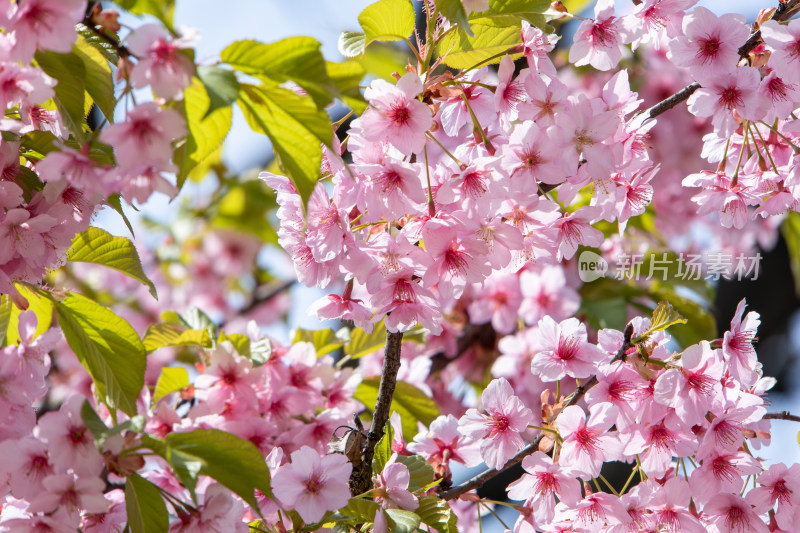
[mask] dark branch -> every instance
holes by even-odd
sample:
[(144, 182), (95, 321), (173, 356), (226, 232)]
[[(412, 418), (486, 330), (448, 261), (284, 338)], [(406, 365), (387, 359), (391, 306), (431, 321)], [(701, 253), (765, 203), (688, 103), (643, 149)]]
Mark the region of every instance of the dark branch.
[(363, 459), (359, 467), (354, 469), (351, 475), (351, 491), (353, 495), (362, 494), (371, 488), (372, 484), (371, 477), (371, 468), (374, 451), (376, 445), (384, 434), (384, 428), (389, 418), (394, 391), (396, 386), (397, 376), (401, 363), (402, 332), (387, 332), (385, 352), (377, 399), (373, 414), (373, 417), (363, 454)]
[(688, 99), (701, 86), (696, 81), (676, 93), (656, 104), (645, 112), (650, 118), (654, 118)]
[(776, 413), (768, 413), (762, 418), (767, 419), (773, 419), (788, 420), (796, 422), (800, 422), (800, 416), (796, 415), (793, 415), (787, 411)]
[[(481, 486), (490, 479), (520, 462), (527, 456), (538, 450), (539, 444), (544, 435), (542, 433), (509, 460), (500, 470), (494, 469), (489, 469), (461, 484), (446, 491), (439, 493), (439, 497), (446, 500), (454, 499), (471, 490)], [(611, 362), (625, 360), (627, 351), (634, 346), (631, 342), (633, 332), (633, 325), (629, 323), (625, 330), (623, 343)], [(596, 376), (592, 376), (589, 380), (578, 388), (564, 407), (575, 405), (582, 399), (586, 392), (598, 383)], [(555, 414), (547, 423), (552, 424)]]

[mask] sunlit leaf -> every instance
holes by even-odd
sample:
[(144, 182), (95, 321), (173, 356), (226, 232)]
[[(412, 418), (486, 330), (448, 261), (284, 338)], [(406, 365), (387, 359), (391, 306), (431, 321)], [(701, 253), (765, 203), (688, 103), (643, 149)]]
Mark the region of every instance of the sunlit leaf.
[(151, 295), (157, 299), (157, 292), (154, 284), (145, 274), (137, 250), (131, 241), (127, 238), (113, 236), (101, 228), (91, 227), (77, 235), (67, 253), (68, 261), (90, 263), (105, 266), (118, 271), (140, 282), (148, 287)]

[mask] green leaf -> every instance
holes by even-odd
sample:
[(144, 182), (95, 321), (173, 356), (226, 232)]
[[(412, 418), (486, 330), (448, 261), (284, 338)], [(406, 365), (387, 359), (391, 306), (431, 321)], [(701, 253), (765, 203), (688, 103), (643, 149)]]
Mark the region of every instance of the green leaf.
[(226, 341), (231, 343), (238, 354), (245, 357), (250, 358), (251, 354), (251, 340), (245, 335), (237, 333), (226, 334), (221, 332), (217, 343), (220, 343)]
[(373, 473), (378, 474), (383, 471), (385, 465), (393, 455), (392, 444), (394, 437), (394, 431), (392, 427), (391, 422), (387, 421), (384, 430), (384, 434), (374, 448), (374, 452), (372, 464), (372, 469)]
[(407, 38), (415, 31), (415, 13), (411, 0), (380, 0), (365, 8), (357, 18), (364, 31), (367, 45), (374, 41), (386, 41), (403, 40)]
[[(415, 386), (398, 380), (393, 397), (392, 406), (392, 411), (396, 411), (400, 414), (403, 436), (406, 441), (410, 441), (417, 433), (417, 420), (425, 425), (428, 425), (441, 414), (433, 399), (427, 396)], [(357, 389), (354, 397), (371, 410), (376, 403), (380, 378), (376, 377), (365, 378)]]
[(446, 501), (434, 495), (419, 497), (419, 506), (415, 511), (420, 517), (422, 522), (438, 531), (440, 533), (457, 533), (457, 517)]
[(277, 208), (274, 194), (272, 194), (261, 180), (254, 180), (244, 181), (238, 180), (228, 187), (227, 191), (218, 201), (215, 215), (212, 221), (212, 225), (219, 228), (230, 229), (255, 235), (263, 241), (271, 242), (277, 245), (277, 234), (271, 224), (264, 223), (268, 218), (270, 212)]
[(161, 21), (168, 29), (172, 30), (172, 24), (175, 8), (175, 0), (117, 0), (116, 3), (124, 9), (134, 14), (141, 15), (152, 15)]
[(90, 44), (80, 35), (72, 51), (82, 60), (86, 74), (86, 90), (100, 110), (109, 122), (113, 122), (114, 109), (116, 105), (116, 101), (114, 93), (114, 82), (111, 68), (107, 59), (97, 48)]
[(166, 533), (169, 528), (169, 517), (166, 505), (157, 486), (135, 473), (126, 478), (125, 492), (126, 508), (128, 524), (131, 533)]
[(343, 31), (340, 35), (337, 43), (339, 52), (345, 57), (350, 58), (356, 57), (364, 53), (366, 45), (366, 36), (363, 32)]
[(339, 98), (349, 107), (358, 114), (362, 114), (367, 107), (367, 103), (360, 91), (360, 84), (366, 73), (364, 67), (359, 63), (355, 61), (346, 61), (341, 63), (337, 63), (327, 62), (326, 65), (329, 75), (336, 86), (340, 94)]
[(108, 429), (106, 425), (92, 407), (88, 400), (84, 400), (81, 410), (81, 417), (84, 423), (93, 435), (96, 440), (101, 439), (106, 433)]
[(192, 85), (184, 91), (184, 101), (175, 104), (186, 120), (189, 133), (185, 142), (176, 149), (173, 159), (179, 170), (177, 177), (177, 183), (179, 190), (193, 169), (210, 156), (221, 146), (231, 128), (232, 120), (232, 110), (230, 106), (217, 109), (205, 116), (211, 105), (211, 100), (204, 86), (200, 81), (195, 79)]
[(655, 286), (650, 289), (648, 296), (655, 301), (665, 300), (669, 302), (685, 321), (685, 323), (678, 323), (670, 328), (669, 333), (681, 347), (685, 348), (702, 340), (715, 338), (717, 333), (716, 323), (714, 318), (705, 306), (695, 300), (676, 294), (674, 287), (664, 286)]
[(324, 111), (318, 110), (311, 100), (276, 86), (257, 86), (248, 85), (243, 87), (239, 102), (247, 122), (253, 130), (268, 136), (273, 144), (273, 150), (295, 185), (305, 206), (319, 178), (322, 158), (321, 144), (331, 145), (333, 135), (329, 117)]
[(551, 2), (548, 0), (490, 0), (489, 4), (490, 6), (489, 10), (479, 13), (472, 13), (471, 19), (479, 19), (486, 23), (492, 23), (498, 26), (516, 26), (518, 30), (523, 20), (537, 26), (543, 26), (544, 22), (542, 15), (550, 8)]
[(470, 36), (474, 36), (471, 29), (466, 11), (461, 0), (437, 0), (436, 5), (437, 8), (442, 15), (453, 24), (457, 24)]
[(0, 295), (0, 347), (6, 346), (7, 334), (11, 317), (14, 307), (7, 295)]
[(58, 319), (69, 346), (92, 377), (98, 394), (111, 409), (121, 409), (130, 416), (135, 416), (137, 412), (136, 401), (144, 385), (144, 376), (146, 364), (145, 350), (138, 335), (128, 322), (117, 316), (112, 311), (81, 295), (70, 293), (60, 302), (55, 302)]
[(81, 140), (85, 137), (83, 127), (85, 123), (85, 94), (87, 73), (82, 59), (75, 53), (62, 54), (48, 51), (36, 51), (35, 60), (46, 74), (58, 81), (55, 90), (55, 102), (61, 118), (67, 128), (77, 139)]
[(197, 330), (207, 330), (215, 336), (218, 334), (218, 327), (211, 319), (208, 315), (198, 308), (193, 306), (188, 309), (181, 319), (189, 328)]
[(397, 462), (404, 464), (408, 468), (410, 475), (409, 487), (408, 490), (412, 492), (418, 491), (429, 485), (434, 480), (434, 472), (432, 466), (420, 456), (416, 455), (408, 456), (398, 455)]
[(254, 493), (255, 488), (270, 497), (270, 474), (262, 455), (252, 442), (226, 432), (214, 429), (199, 429), (191, 432), (179, 433), (171, 433), (161, 441), (151, 438), (142, 441), (173, 465), (180, 480), (193, 492), (197, 479), (197, 474), (208, 475), (241, 497), (255, 510), (259, 509)]
[(155, 404), (162, 398), (174, 392), (180, 391), (190, 385), (188, 371), (182, 367), (163, 367), (155, 387), (152, 403)]
[(186, 329), (174, 324), (166, 323), (157, 323), (149, 326), (142, 341), (147, 352), (151, 352), (159, 348), (167, 346), (177, 346), (196, 345), (208, 348), (212, 346), (211, 338), (207, 330), (203, 329)]
[[(420, 517), (415, 512), (399, 509), (385, 509), (384, 511), (390, 520), (389, 520), (391, 529), (390, 530), (395, 533), (412, 533), (416, 531), (421, 521)], [(393, 528), (391, 523), (391, 522), (393, 522)]]
[(351, 498), (346, 506), (339, 510), (340, 514), (354, 518), (361, 521), (374, 522), (376, 513), (380, 510), (380, 506), (375, 501), (359, 498)]
[[(50, 328), (52, 323), (54, 306), (52, 300), (47, 296), (40, 293), (29, 290), (24, 286), (18, 285), (17, 289), (20, 293), (28, 302), (28, 307), (27, 311), (31, 311), (37, 316), (37, 327), (34, 333), (34, 338), (42, 334)], [(11, 306), (8, 320), (6, 341), (10, 346), (19, 343), (21, 339), (19, 333), (19, 316), (22, 311), (18, 308), (9, 302)]]
[(306, 90), (320, 109), (329, 104), (338, 92), (328, 75), (324, 59), (320, 50), (321, 43), (310, 37), (291, 37), (273, 43), (267, 44), (252, 40), (237, 41), (228, 46), (221, 54), (222, 61), (247, 74), (278, 83), (293, 81)]
[(145, 274), (137, 251), (132, 242), (127, 238), (113, 236), (104, 230), (90, 226), (87, 230), (77, 235), (67, 253), (67, 260), (75, 262), (82, 262), (102, 265), (118, 271), (140, 282), (148, 287), (151, 295), (157, 299), (157, 293), (155, 285)]
[(110, 196), (106, 199), (107, 204), (116, 212), (120, 215), (124, 222), (131, 235), (135, 237), (133, 227), (124, 210), (121, 203), (121, 195), (117, 193)]
[(781, 227), (782, 232), (788, 248), (790, 260), (790, 264), (794, 280), (795, 295), (800, 296), (800, 213), (792, 212), (785, 219)]
[(318, 357), (321, 357), (336, 350), (341, 347), (342, 343), (336, 336), (335, 332), (329, 329), (321, 330), (309, 330), (298, 328), (294, 337), (293, 344), (300, 342), (308, 342), (314, 345)]
[(377, 42), (370, 46), (362, 57), (358, 58), (359, 63), (363, 66), (368, 73), (382, 79), (395, 81), (392, 75), (396, 72), (401, 74), (405, 72), (405, 67), (410, 57), (410, 55), (399, 48), (388, 43), (383, 43)]
[(607, 328), (622, 330), (627, 323), (628, 309), (628, 303), (623, 297), (618, 298), (598, 299), (586, 298), (588, 299), (582, 299), (580, 309), (578, 314), (584, 316), (586, 321), (596, 330)]
[(26, 133), (21, 140), (21, 146), (33, 151), (42, 156), (46, 155), (52, 151), (60, 149), (55, 145), (58, 141), (54, 134), (48, 131), (37, 131), (39, 130)]
[[(507, 54), (512, 47), (521, 44), (520, 26), (498, 26), (496, 21), (484, 18), (471, 20), (474, 37), (470, 37), (462, 30), (457, 30), (447, 35), (437, 46), (437, 54), (444, 57), (443, 62), (452, 68), (461, 69), (468, 69), (500, 62), (503, 56)], [(516, 54), (511, 56), (515, 58), (520, 54)]]
[(653, 333), (666, 329), (671, 326), (678, 324), (686, 324), (687, 320), (678, 313), (668, 301), (660, 301), (653, 312), (649, 328), (631, 341), (635, 344), (638, 344), (646, 341)]
[(218, 67), (208, 66), (199, 66), (197, 69), (197, 75), (205, 87), (210, 100), (209, 107), (203, 117), (204, 119), (210, 115), (215, 110), (232, 105), (238, 97), (240, 88), (238, 80), (233, 72)]
[(356, 359), (375, 352), (385, 347), (387, 331), (382, 320), (380, 323), (375, 325), (372, 332), (368, 334), (362, 328), (354, 328), (350, 333), (350, 339), (344, 348), (344, 352), (352, 359)]
[(88, 400), (85, 400), (81, 409), (81, 417), (84, 423), (94, 436), (98, 449), (102, 450), (104, 443), (109, 437), (128, 430), (139, 432), (143, 431), (146, 422), (146, 418), (140, 415), (135, 416), (111, 428), (108, 428), (92, 407)]

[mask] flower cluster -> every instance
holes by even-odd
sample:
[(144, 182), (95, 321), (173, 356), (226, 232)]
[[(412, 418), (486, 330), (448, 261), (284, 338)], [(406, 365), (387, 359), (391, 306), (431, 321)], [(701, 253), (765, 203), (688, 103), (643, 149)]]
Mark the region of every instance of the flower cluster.
[[(3, 87), (0, 104), (7, 114), (0, 125), (3, 134), (0, 151), (2, 181), (0, 190), (0, 293), (18, 295), (12, 283), (20, 281), (35, 282), (49, 269), (60, 263), (75, 234), (85, 230), (98, 207), (109, 195), (120, 193), (126, 200), (143, 202), (156, 190), (173, 196), (178, 191), (162, 174), (178, 170), (171, 162), (173, 142), (187, 135), (184, 121), (178, 113), (151, 102), (130, 108), (122, 120), (103, 128), (98, 140), (87, 137), (85, 113), (77, 117), (64, 108), (59, 84), (69, 84), (70, 80), (57, 80), (47, 75), (63, 72), (57, 59), (72, 51), (78, 38), (75, 23), (85, 22), (86, 0), (36, 0), (29, 2), (13, 2), (0, 7), (0, 22), (6, 31), (0, 35), (0, 67)], [(144, 70), (154, 71), (146, 65), (153, 53), (167, 62), (173, 52), (147, 49), (148, 38), (131, 34), (133, 49), (142, 48), (142, 60), (132, 69), (136, 86), (145, 86), (153, 77), (139, 73)], [(159, 77), (159, 90), (166, 84)]]

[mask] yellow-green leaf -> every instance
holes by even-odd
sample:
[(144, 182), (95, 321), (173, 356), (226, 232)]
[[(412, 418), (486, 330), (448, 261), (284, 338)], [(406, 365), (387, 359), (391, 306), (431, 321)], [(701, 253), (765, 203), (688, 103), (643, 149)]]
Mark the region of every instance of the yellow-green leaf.
[(135, 473), (126, 478), (125, 492), (127, 523), (131, 533), (166, 533), (169, 528), (169, 516), (166, 506), (159, 489), (156, 485)]
[(222, 61), (247, 74), (278, 83), (293, 81), (306, 90), (320, 109), (329, 104), (338, 92), (328, 75), (324, 59), (320, 50), (320, 42), (310, 37), (301, 36), (288, 38), (272, 43), (267, 44), (252, 40), (236, 41), (223, 50), (221, 57)]
[(211, 104), (209, 95), (205, 87), (198, 79), (194, 79), (193, 84), (184, 91), (184, 100), (176, 105), (186, 120), (189, 134), (185, 142), (176, 149), (173, 159), (179, 168), (177, 179), (178, 188), (182, 187), (190, 172), (219, 148), (222, 144), (231, 128), (232, 120), (232, 106), (218, 108), (206, 116)]
[(195, 345), (207, 348), (212, 346), (211, 338), (207, 330), (189, 329), (185, 329), (177, 325), (168, 323), (157, 323), (149, 326), (143, 340), (144, 347), (149, 353), (164, 346), (180, 346)]
[(383, 321), (374, 325), (372, 333), (366, 333), (362, 328), (354, 328), (350, 333), (350, 339), (344, 348), (345, 354), (352, 359), (356, 359), (372, 353), (381, 349), (385, 346), (387, 333)]
[(319, 178), (322, 158), (322, 144), (331, 145), (333, 134), (328, 115), (324, 111), (318, 110), (310, 98), (301, 96), (280, 87), (263, 84), (259, 86), (243, 85), (239, 103), (246, 119), (252, 129), (269, 137), (273, 145), (273, 151), (295, 185), (305, 205)]
[[(403, 436), (406, 441), (410, 441), (417, 433), (417, 421), (421, 422), (425, 425), (428, 425), (441, 414), (435, 402), (418, 388), (403, 381), (397, 381), (391, 408), (400, 415)], [(354, 397), (366, 406), (371, 411), (374, 407), (377, 399), (380, 377), (371, 377), (363, 380), (356, 391)]]
[(108, 61), (98, 49), (88, 43), (84, 37), (79, 35), (73, 51), (82, 61), (86, 72), (86, 90), (100, 110), (109, 122), (113, 122), (113, 116), (116, 103), (114, 92), (114, 83), (111, 68)]
[(411, 0), (380, 0), (366, 7), (359, 16), (358, 20), (364, 31), (367, 46), (374, 41), (390, 41), (407, 39), (415, 30), (415, 13)]
[(64, 54), (47, 51), (38, 51), (35, 55), (36, 61), (46, 74), (58, 81), (55, 90), (55, 102), (61, 118), (68, 130), (80, 140), (84, 140), (85, 108), (86, 70), (83, 60), (74, 52)]
[(83, 296), (71, 292), (61, 301), (56, 301), (55, 306), (61, 328), (70, 347), (91, 376), (98, 394), (111, 409), (121, 408), (126, 414), (134, 417), (137, 413), (136, 401), (144, 385), (144, 376), (146, 364), (145, 350), (138, 335), (128, 322), (119, 317), (110, 310)]
[(76, 236), (71, 247), (67, 253), (67, 260), (75, 262), (83, 262), (101, 265), (114, 269), (140, 282), (148, 287), (151, 295), (157, 299), (157, 292), (154, 284), (145, 274), (137, 251), (132, 242), (127, 238), (114, 236), (99, 228), (91, 227)]
[(174, 392), (180, 391), (190, 385), (188, 372), (185, 368), (179, 367), (163, 367), (156, 384), (152, 401), (153, 404), (157, 403), (160, 399)]

